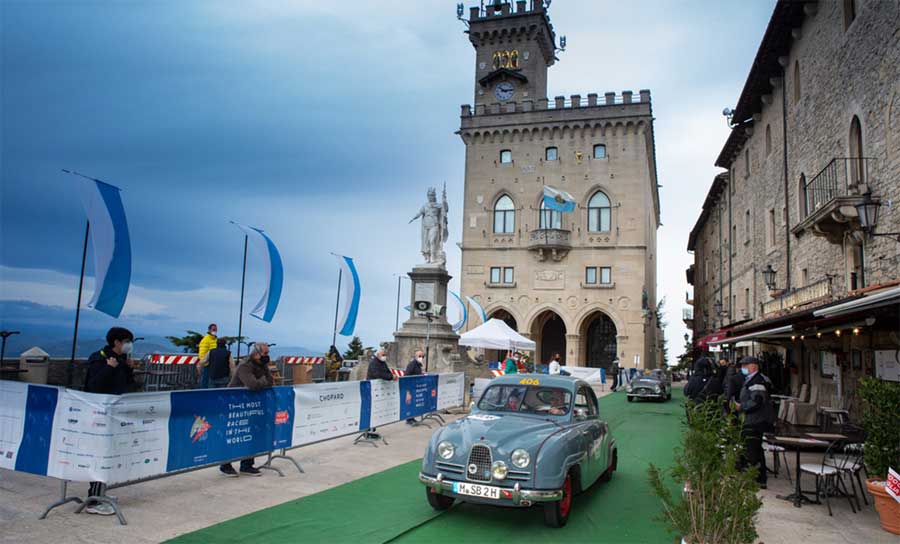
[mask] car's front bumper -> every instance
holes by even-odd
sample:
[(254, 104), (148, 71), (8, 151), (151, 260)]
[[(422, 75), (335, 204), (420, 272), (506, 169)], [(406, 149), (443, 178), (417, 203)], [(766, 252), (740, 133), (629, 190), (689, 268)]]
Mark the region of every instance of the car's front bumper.
[[(512, 506), (530, 506), (536, 503), (559, 501), (563, 496), (563, 489), (545, 490), (522, 489), (518, 481), (509, 491), (512, 495), (511, 502)], [(419, 481), (436, 493), (452, 495), (463, 500), (471, 500), (475, 502), (488, 502), (492, 504), (510, 503), (504, 500), (475, 500), (478, 498), (453, 493), (453, 481), (444, 479), (443, 474), (439, 473), (435, 476), (430, 476), (420, 472)]]

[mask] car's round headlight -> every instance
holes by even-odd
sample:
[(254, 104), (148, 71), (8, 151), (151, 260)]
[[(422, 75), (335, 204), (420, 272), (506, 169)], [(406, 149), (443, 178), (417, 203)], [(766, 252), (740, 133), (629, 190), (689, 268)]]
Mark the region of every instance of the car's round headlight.
[(655, 392), (660, 393), (661, 391), (661, 387), (658, 385), (654, 387), (655, 391)]
[(493, 478), (498, 480), (502, 480), (506, 477), (508, 472), (508, 468), (506, 464), (502, 461), (495, 461), (492, 466), (492, 474)]
[(526, 450), (522, 449), (517, 449), (512, 452), (511, 456), (511, 460), (512, 464), (518, 468), (526, 468), (530, 463), (530, 455)]
[(437, 451), (439, 457), (446, 460), (451, 459), (455, 453), (455, 449), (452, 443), (447, 441), (443, 441), (438, 444)]

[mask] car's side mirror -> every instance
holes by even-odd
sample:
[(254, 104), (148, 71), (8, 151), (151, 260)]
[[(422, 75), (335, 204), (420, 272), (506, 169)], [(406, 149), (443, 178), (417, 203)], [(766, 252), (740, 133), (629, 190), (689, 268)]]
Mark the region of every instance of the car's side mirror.
[(576, 407), (573, 412), (574, 418), (577, 420), (583, 420), (587, 419), (588, 413), (587, 409), (580, 407)]

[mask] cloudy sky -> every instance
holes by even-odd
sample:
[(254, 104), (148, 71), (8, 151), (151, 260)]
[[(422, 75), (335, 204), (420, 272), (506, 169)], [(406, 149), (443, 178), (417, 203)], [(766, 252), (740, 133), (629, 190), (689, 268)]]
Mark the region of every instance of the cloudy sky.
[[(364, 289), (357, 332), (369, 346), (390, 338), (394, 323), (397, 277), (419, 261), (417, 227), (406, 224), (422, 203), (427, 187), (446, 181), (452, 214), (448, 270), (458, 275), (464, 148), (457, 136), (459, 105), (470, 102), (475, 56), (450, 1), (292, 2), (56, 2), (2, 1), (2, 133), (0, 139), (0, 326), (18, 328), (28, 324), (68, 325), (73, 317), (85, 221), (71, 178), (59, 169), (74, 169), (120, 186), (132, 236), (134, 274), (121, 322), (142, 334), (170, 334), (216, 321), (224, 333), (236, 334), (241, 274), (242, 234), (228, 222), (233, 219), (266, 230), (282, 251), (286, 286), (273, 323), (245, 319), (246, 334), (288, 345), (323, 347), (330, 343), (338, 271), (330, 251), (355, 257)], [(556, 30), (568, 37), (568, 49), (550, 72), (549, 96), (648, 88), (652, 90), (663, 225), (659, 232), (660, 296), (666, 296), (671, 358), (681, 352), (687, 238), (716, 169), (713, 164), (728, 132), (720, 110), (736, 103), (775, 0), (749, 2), (556, 0), (549, 11)], [(251, 252), (247, 303), (254, 303), (262, 290)], [(105, 328), (114, 320), (88, 310), (88, 323)]]

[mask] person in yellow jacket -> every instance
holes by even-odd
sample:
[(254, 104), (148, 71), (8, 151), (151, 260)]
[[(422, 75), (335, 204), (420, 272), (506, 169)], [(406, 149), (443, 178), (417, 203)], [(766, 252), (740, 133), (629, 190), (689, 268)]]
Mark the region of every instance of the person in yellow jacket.
[(210, 350), (217, 348), (217, 325), (213, 323), (208, 326), (208, 332), (200, 341), (198, 349), (198, 371), (200, 374), (200, 388), (208, 388), (209, 384), (208, 367), (208, 363), (205, 359)]

